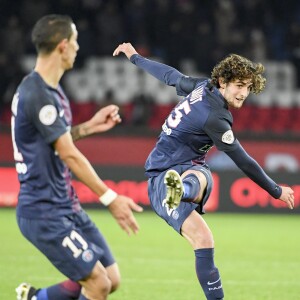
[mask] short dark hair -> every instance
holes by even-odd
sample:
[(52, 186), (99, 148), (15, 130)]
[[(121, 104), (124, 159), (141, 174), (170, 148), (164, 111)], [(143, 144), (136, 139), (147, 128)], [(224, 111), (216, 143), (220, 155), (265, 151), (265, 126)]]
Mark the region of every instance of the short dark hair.
[(64, 15), (50, 14), (52, 15), (47, 15), (38, 20), (34, 27), (32, 31), (32, 36), (31, 34), (32, 41), (38, 53), (47, 54), (51, 53), (60, 42), (64, 39), (70, 39), (72, 35), (72, 26), (73, 20), (68, 15)]
[(251, 92), (257, 94), (261, 92), (265, 87), (266, 79), (263, 77), (264, 67), (261, 63), (254, 63), (248, 59), (239, 55), (235, 54), (231, 54), (217, 64), (214, 68), (211, 75), (211, 81), (216, 87), (220, 88), (219, 82), (219, 78), (223, 79), (224, 83), (228, 83), (238, 79), (241, 80), (250, 79), (252, 83)]

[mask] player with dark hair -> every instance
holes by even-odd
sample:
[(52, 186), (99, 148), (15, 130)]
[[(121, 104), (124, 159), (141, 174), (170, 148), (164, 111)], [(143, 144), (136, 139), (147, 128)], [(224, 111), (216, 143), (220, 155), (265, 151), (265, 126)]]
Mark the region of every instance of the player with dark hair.
[(12, 138), (16, 165), (20, 186), (17, 209), (17, 221), (22, 234), (47, 257), (56, 268), (69, 279), (50, 287), (37, 290), (29, 284), (23, 283), (17, 289), (17, 300), (51, 300), (84, 299), (103, 300), (119, 287), (120, 277), (119, 268), (103, 236), (81, 207), (77, 196), (71, 184), (71, 172), (95, 193), (99, 196), (100, 202), (108, 207), (111, 213), (124, 231), (137, 233), (139, 228), (131, 210), (142, 211), (141, 207), (134, 203), (132, 199), (115, 193), (99, 178), (89, 162), (77, 148), (73, 141), (92, 134), (109, 130), (121, 121), (117, 106), (109, 105), (98, 111), (91, 119), (84, 123), (71, 128), (72, 118), (69, 102), (59, 83), (65, 71), (72, 68), (79, 48), (77, 41), (77, 29), (70, 17), (61, 15), (47, 15), (40, 19), (33, 28), (32, 39), (38, 54), (34, 70), (24, 78), (17, 89), (12, 102)]
[(262, 91), (265, 85), (265, 79), (262, 75), (264, 69), (263, 65), (254, 63), (245, 58), (235, 54), (230, 55), (216, 65), (213, 70), (211, 78), (193, 78), (182, 74), (177, 70), (171, 67), (145, 58), (139, 55), (130, 43), (123, 43), (116, 48), (113, 54), (115, 56), (123, 52), (131, 62), (168, 85), (176, 87), (177, 94), (184, 97), (171, 112), (162, 127), (162, 131), (156, 144), (145, 164), (146, 174), (149, 178), (148, 187), (150, 201), (155, 212), (187, 240), (193, 247), (195, 253), (197, 277), (208, 300), (224, 299), (220, 274), (214, 263), (214, 243), (212, 233), (201, 215), (204, 211), (204, 206), (208, 199), (212, 188), (212, 175), (205, 161), (206, 154), (213, 145), (228, 155), (244, 173), (272, 196), (285, 202), (291, 210), (294, 205), (294, 198), (293, 191), (290, 187), (280, 186), (270, 178), (253, 158), (248, 155), (232, 132), (232, 116), (228, 108), (240, 109), (250, 92), (257, 94)]

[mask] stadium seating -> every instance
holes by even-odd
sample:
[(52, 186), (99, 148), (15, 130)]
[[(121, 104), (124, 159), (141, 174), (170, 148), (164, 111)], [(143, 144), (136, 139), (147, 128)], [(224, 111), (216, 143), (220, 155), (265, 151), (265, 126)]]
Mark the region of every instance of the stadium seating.
[[(99, 107), (112, 103), (118, 104), (121, 108), (120, 112), (125, 125), (134, 125), (134, 112), (136, 97), (140, 95), (150, 96), (153, 101), (152, 111), (147, 112), (146, 125), (150, 128), (156, 130), (160, 129), (169, 112), (179, 99), (174, 88), (166, 86), (128, 62), (126, 58), (96, 57), (89, 57), (81, 68), (68, 72), (64, 77), (63, 85), (71, 100), (71, 106), (73, 113), (73, 123), (78, 124), (88, 119), (96, 112)], [(291, 132), (296, 134), (300, 132), (300, 90), (296, 88), (295, 77), (295, 69), (289, 62), (268, 62), (263, 63), (266, 67), (267, 86), (264, 92), (256, 96), (250, 96), (242, 109), (232, 111), (234, 121), (233, 128), (236, 132), (245, 132), (283, 134)], [(1, 107), (0, 116), (0, 125), (10, 127), (10, 104), (8, 103)], [(35, 59), (31, 56), (24, 56), (22, 65), (25, 72), (29, 72)]]
[[(300, 107), (283, 108), (281, 107), (259, 107), (251, 105), (246, 105), (241, 109), (231, 111), (234, 120), (233, 127), (234, 131), (241, 133), (245, 132), (264, 133), (272, 133), (276, 134), (292, 133), (299, 134), (300, 130)], [(73, 114), (73, 124), (78, 124), (87, 120), (96, 112), (100, 105), (94, 102), (90, 101), (82, 103), (71, 101), (71, 106)], [(155, 104), (147, 125), (151, 128), (156, 130), (161, 128), (164, 121), (175, 104), (175, 103), (156, 105)], [(125, 125), (131, 123), (134, 103), (129, 102), (123, 105), (120, 105), (121, 108), (120, 112)], [(10, 126), (10, 118), (11, 116), (10, 105), (6, 105), (1, 109), (0, 120), (0, 125), (8, 127)]]

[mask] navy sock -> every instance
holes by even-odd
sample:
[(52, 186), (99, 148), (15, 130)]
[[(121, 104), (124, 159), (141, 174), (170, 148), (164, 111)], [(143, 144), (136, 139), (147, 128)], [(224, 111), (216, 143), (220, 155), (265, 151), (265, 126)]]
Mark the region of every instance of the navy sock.
[(196, 264), (196, 271), (198, 279), (206, 296), (207, 300), (212, 300), (223, 299), (224, 295), (221, 281), (219, 272), (214, 263), (214, 248), (206, 248), (204, 249), (199, 249), (195, 250)]
[(190, 202), (194, 201), (197, 197), (199, 193), (200, 189), (200, 183), (196, 175), (194, 174), (189, 174), (183, 179), (184, 193), (182, 199), (183, 201)]
[(80, 294), (81, 288), (81, 286), (76, 282), (70, 281), (72, 280), (68, 280), (61, 283), (51, 286), (47, 288), (44, 288), (39, 291), (37, 296), (37, 300), (54, 300), (58, 299), (63, 300), (73, 300), (78, 298)]
[(49, 300), (47, 293), (47, 289), (45, 288), (41, 289), (40, 289), (37, 294), (36, 297), (37, 295), (37, 300)]

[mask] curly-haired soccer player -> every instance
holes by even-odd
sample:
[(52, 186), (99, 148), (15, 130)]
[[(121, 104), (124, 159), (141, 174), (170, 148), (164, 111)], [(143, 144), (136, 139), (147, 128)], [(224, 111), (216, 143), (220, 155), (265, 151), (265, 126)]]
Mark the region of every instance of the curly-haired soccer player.
[(214, 263), (214, 243), (212, 233), (201, 215), (204, 211), (204, 205), (208, 200), (212, 187), (212, 177), (209, 169), (205, 162), (206, 154), (213, 145), (228, 155), (244, 173), (272, 196), (283, 201), (292, 209), (294, 205), (294, 199), (293, 190), (289, 187), (280, 186), (271, 179), (267, 175), (254, 159), (248, 155), (234, 135), (232, 129), (232, 117), (228, 107), (240, 109), (250, 92), (257, 94), (262, 91), (265, 85), (265, 79), (262, 75), (264, 68), (262, 64), (256, 64), (245, 58), (235, 54), (230, 55), (216, 65), (213, 70), (211, 78), (193, 78), (182, 74), (177, 70), (171, 67), (145, 58), (139, 55), (130, 43), (123, 43), (116, 48), (113, 55), (119, 55), (122, 51), (131, 62), (141, 68), (168, 85), (176, 87), (177, 94), (184, 97), (171, 112), (164, 123), (158, 141), (149, 156), (145, 164), (146, 174), (149, 178), (149, 196), (152, 206), (158, 215), (162, 218), (191, 244), (195, 252), (197, 277), (208, 300), (224, 299), (224, 294), (219, 271)]

